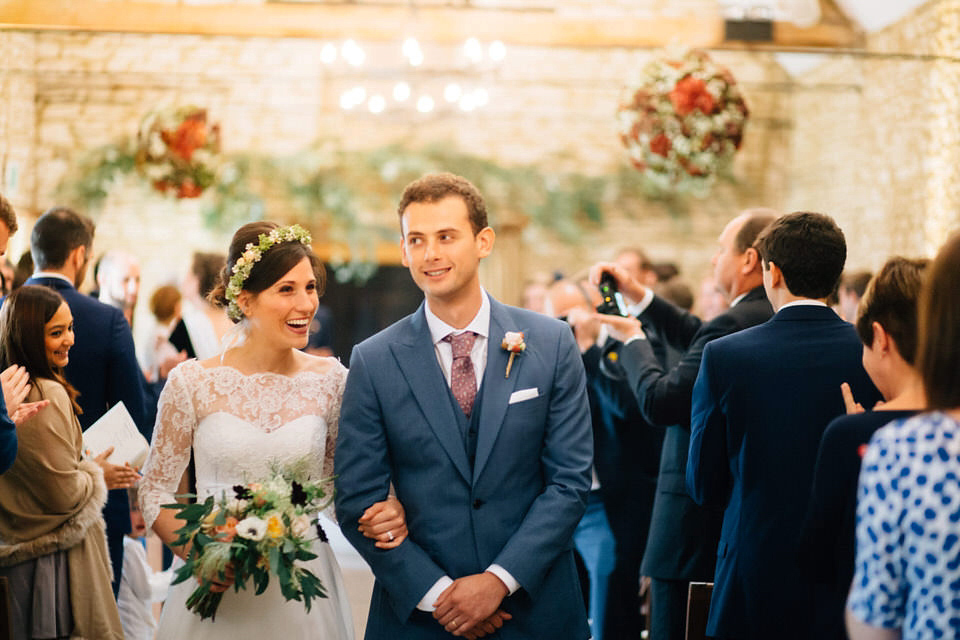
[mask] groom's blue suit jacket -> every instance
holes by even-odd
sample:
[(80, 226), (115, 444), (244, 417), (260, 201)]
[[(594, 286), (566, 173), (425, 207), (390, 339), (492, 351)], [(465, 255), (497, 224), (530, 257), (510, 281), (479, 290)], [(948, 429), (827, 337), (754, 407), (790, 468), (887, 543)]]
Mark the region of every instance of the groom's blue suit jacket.
[[(507, 639), (557, 638), (583, 640), (589, 636), (572, 551), (571, 536), (584, 511), (592, 457), (591, 425), (581, 358), (568, 325), (535, 313), (505, 306), (492, 299), (487, 362), (475, 410), (480, 410), (475, 462), (471, 468), (446, 380), (437, 361), (423, 308), (354, 348), (343, 400), (335, 461), (337, 513), (342, 530), (373, 568), (376, 579), (366, 634), (367, 639), (450, 638), (436, 621), (415, 606), (443, 574), (455, 578), (482, 572), (493, 562), (505, 568), (522, 586), (501, 605), (514, 617), (494, 636)], [(391, 481), (405, 509), (410, 537), (395, 550), (379, 550), (357, 531), (357, 520), (368, 506), (386, 498)], [(527, 349), (515, 358), (509, 377), (505, 377), (508, 355), (499, 344), (507, 331), (523, 331)], [(536, 397), (509, 404), (513, 392), (536, 388)]]

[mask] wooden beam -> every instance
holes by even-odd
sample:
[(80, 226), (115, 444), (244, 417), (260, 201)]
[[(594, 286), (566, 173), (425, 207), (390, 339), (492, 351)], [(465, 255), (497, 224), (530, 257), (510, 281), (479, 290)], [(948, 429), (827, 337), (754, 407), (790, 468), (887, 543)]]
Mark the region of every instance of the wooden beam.
[[(447, 7), (416, 7), (416, 11), (398, 5), (273, 3), (267, 4), (172, 4), (160, 2), (101, 0), (0, 0), (0, 29), (188, 34), (326, 39), (354, 38), (359, 41), (391, 41), (413, 34), (425, 41), (456, 44), (471, 36), (488, 41), (498, 39), (512, 45), (591, 48), (616, 47), (641, 48), (659, 47), (674, 43), (707, 48), (724, 46), (722, 18), (718, 15), (651, 18), (587, 12), (559, 12), (548, 10), (500, 10)], [(857, 46), (857, 34), (839, 24), (821, 24), (806, 28), (775, 22), (773, 46), (830, 48)]]

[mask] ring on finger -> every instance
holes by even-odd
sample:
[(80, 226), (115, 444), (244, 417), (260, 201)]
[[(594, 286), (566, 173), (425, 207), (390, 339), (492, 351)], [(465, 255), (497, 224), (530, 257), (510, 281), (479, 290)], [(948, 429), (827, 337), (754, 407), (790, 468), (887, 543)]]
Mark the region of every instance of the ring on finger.
[(393, 542), (395, 539), (395, 537), (391, 530), (387, 532), (388, 540), (389, 542)]

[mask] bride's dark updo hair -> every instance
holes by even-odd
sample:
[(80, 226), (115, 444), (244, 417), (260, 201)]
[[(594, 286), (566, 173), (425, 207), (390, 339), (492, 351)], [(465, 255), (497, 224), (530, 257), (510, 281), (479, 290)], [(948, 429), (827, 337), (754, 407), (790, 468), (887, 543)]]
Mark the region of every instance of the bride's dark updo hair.
[[(243, 283), (242, 290), (257, 294), (267, 289), (278, 281), (304, 258), (309, 260), (315, 276), (318, 296), (323, 294), (326, 279), (324, 267), (309, 245), (298, 241), (284, 241), (276, 244), (263, 253), (260, 260), (254, 264), (247, 279)], [(277, 223), (266, 221), (246, 223), (236, 231), (229, 247), (226, 264), (221, 272), (217, 283), (208, 296), (208, 300), (217, 306), (225, 308), (229, 305), (226, 295), (226, 288), (233, 273), (233, 267), (244, 252), (247, 244), (257, 245), (261, 234), (267, 235), (273, 230), (281, 227)]]

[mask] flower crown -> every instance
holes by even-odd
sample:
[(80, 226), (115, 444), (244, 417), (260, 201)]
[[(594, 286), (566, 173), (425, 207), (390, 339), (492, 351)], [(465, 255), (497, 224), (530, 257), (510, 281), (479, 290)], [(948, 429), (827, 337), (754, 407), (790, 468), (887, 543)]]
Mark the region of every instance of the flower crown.
[(227, 313), (229, 317), (235, 320), (241, 320), (244, 316), (237, 302), (239, 295), (255, 264), (260, 261), (264, 253), (279, 243), (297, 241), (306, 245), (310, 243), (312, 239), (308, 231), (299, 225), (295, 224), (287, 227), (280, 227), (259, 235), (257, 244), (248, 243), (242, 254), (236, 261), (232, 269), (232, 274), (226, 287), (225, 297), (229, 302)]

